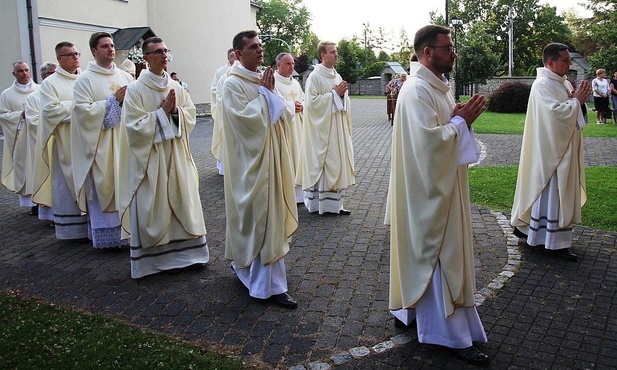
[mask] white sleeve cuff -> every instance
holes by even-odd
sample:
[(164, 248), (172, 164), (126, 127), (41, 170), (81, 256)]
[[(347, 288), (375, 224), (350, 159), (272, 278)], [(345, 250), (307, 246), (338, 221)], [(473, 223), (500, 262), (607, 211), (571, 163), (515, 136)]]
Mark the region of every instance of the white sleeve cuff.
[(475, 163), (479, 160), (480, 155), (473, 130), (467, 126), (466, 121), (462, 117), (458, 116), (453, 116), (450, 122), (456, 125), (458, 129), (460, 139), (459, 156), (459, 165), (466, 165), (470, 164)]
[(284, 114), (286, 109), (287, 109), (287, 105), (283, 97), (277, 92), (273, 92), (269, 90), (263, 86), (259, 86), (259, 93), (264, 96), (267, 100), (271, 124), (274, 125), (279, 118)]

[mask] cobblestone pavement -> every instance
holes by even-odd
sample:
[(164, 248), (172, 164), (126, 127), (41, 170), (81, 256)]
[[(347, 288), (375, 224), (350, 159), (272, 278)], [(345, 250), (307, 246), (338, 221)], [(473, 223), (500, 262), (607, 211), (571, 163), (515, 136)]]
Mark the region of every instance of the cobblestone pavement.
[[(250, 298), (224, 259), (224, 236), (225, 226), (223, 180), (216, 172), (214, 160), (209, 153), (212, 121), (201, 117), (191, 137), (191, 145), (201, 178), (200, 188), (212, 260), (201, 271), (185, 271), (176, 275), (163, 273), (136, 280), (130, 279), (128, 250), (114, 252), (94, 250), (87, 241), (58, 241), (46, 223), (29, 216), (27, 208), (19, 208), (17, 198), (5, 189), (0, 190), (0, 247), (0, 286), (42, 298), (59, 305), (107, 315), (156, 331), (203, 343), (219, 342), (236, 352), (274, 368), (313, 369), (391, 369), (404, 368), (445, 369), (469, 367), (442, 348), (418, 344), (414, 329), (396, 329), (387, 309), (388, 292), (389, 230), (383, 223), (389, 173), (391, 127), (387, 122), (383, 100), (355, 99), (352, 104), (357, 175), (357, 185), (349, 189), (345, 206), (353, 211), (351, 216), (321, 216), (307, 213), (303, 207), (299, 208), (300, 225), (286, 260), (290, 292), (299, 302), (298, 310), (286, 310)], [(506, 216), (475, 205), (472, 210), (476, 256), (479, 311), (490, 341), (480, 347), (492, 357), (491, 368), (612, 368), (617, 361), (617, 316), (611, 309), (616, 305), (617, 261), (615, 256), (617, 233), (576, 227), (573, 248), (580, 258), (578, 263), (566, 263), (540, 250), (528, 248), (509, 235)], [(520, 136), (477, 135), (487, 153), (482, 165), (516, 165)], [(617, 139), (585, 139), (587, 164), (615, 166)]]

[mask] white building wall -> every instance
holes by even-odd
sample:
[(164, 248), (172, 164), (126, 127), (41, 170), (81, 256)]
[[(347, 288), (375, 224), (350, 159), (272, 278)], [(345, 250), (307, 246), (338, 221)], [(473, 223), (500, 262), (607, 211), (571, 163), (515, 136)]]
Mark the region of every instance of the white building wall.
[[(195, 103), (210, 103), (209, 87), (216, 69), (226, 63), (226, 50), (231, 47), (233, 36), (242, 30), (256, 29), (256, 7), (250, 5), (250, 0), (186, 0), (175, 2), (164, 0), (31, 0), (34, 10), (34, 32), (37, 66), (46, 60), (56, 61), (54, 46), (61, 41), (71, 41), (81, 53), (81, 65), (83, 69), (92, 58), (88, 45), (88, 40), (92, 32), (105, 31), (112, 33), (119, 28), (140, 27), (150, 27), (157, 36), (161, 37), (172, 51), (174, 59), (169, 65), (169, 72), (176, 71), (189, 86), (191, 97)], [(4, 52), (0, 56), (0, 87), (8, 87), (13, 80), (10, 67), (13, 61), (22, 59), (30, 61), (26, 0), (0, 0), (2, 7), (0, 14), (0, 23), (6, 31), (0, 45)], [(117, 61), (127, 53), (118, 52)]]

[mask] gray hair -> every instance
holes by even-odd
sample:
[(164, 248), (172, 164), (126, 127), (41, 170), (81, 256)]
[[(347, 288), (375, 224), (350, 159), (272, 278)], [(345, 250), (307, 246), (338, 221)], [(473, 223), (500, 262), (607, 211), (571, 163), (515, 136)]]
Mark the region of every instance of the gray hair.
[(23, 60), (18, 60), (20, 61), (16, 61), (12, 63), (13, 70), (14, 72), (18, 64), (22, 64), (23, 63), (27, 65), (29, 64), (27, 62)]
[(39, 69), (40, 73), (43, 74), (48, 70), (46, 69), (53, 67), (53, 68), (57, 68), (57, 64), (50, 61), (45, 61), (47, 62), (43, 63)]
[[(275, 62), (277, 63), (281, 61), (283, 57), (287, 56), (287, 55), (291, 56), (291, 54), (283, 52), (283, 53), (278, 54), (275, 58)], [(293, 56), (292, 57), (293, 59)]]

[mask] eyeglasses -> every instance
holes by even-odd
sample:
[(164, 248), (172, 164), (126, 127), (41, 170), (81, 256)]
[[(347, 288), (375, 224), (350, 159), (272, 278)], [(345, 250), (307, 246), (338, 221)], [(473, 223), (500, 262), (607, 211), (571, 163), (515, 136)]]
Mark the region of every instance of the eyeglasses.
[(74, 53), (70, 53), (58, 55), (58, 56), (63, 57), (68, 57), (73, 58), (82, 56), (80, 52), (72, 52)]
[(172, 51), (168, 49), (158, 49), (156, 50), (150, 51), (146, 53), (143, 54), (146, 55), (154, 53), (160, 55), (164, 54), (168, 54)]
[(428, 47), (435, 48), (440, 48), (444, 49), (450, 54), (452, 54), (456, 52), (456, 50), (454, 46), (450, 45), (444, 45), (440, 46), (434, 45), (428, 45)]

